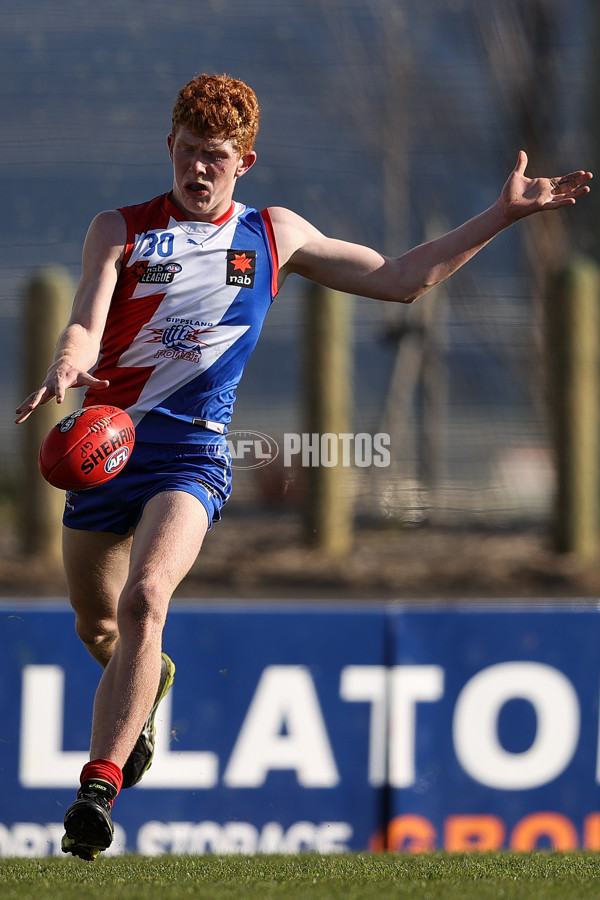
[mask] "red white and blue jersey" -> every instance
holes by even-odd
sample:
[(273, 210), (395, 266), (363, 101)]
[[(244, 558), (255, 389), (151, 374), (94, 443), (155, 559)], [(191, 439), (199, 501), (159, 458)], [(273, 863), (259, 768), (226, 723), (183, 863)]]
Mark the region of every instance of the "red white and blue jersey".
[(206, 436), (193, 421), (204, 420), (229, 424), (237, 386), (245, 365), (257, 341), (268, 310), (277, 292), (277, 254), (268, 210), (260, 212), (233, 201), (230, 211), (213, 223), (189, 221), (170, 201), (166, 194), (145, 203), (120, 209), (127, 226), (127, 239), (122, 266), (108, 313), (95, 377), (110, 380), (109, 388), (87, 390), (85, 404), (112, 404), (127, 410), (136, 426), (136, 439), (143, 442), (201, 442)]

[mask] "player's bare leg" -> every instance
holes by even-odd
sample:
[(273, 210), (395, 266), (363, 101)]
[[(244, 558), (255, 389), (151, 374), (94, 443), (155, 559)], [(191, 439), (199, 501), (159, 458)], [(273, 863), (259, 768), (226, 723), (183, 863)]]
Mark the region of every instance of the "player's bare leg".
[[(63, 531), (63, 556), (71, 602), (76, 614), (76, 631), (96, 660), (104, 667), (108, 664), (118, 641), (117, 609), (119, 597), (127, 577), (132, 537), (70, 529), (65, 527)], [(96, 790), (89, 792), (82, 776), (82, 787), (74, 804), (69, 807), (65, 816), (65, 834), (61, 843), (63, 851), (88, 860), (94, 859), (111, 844), (114, 831), (111, 816), (111, 806), (118, 789), (108, 781), (94, 780)]]
[(129, 574), (118, 603), (118, 622), (119, 640), (97, 690), (94, 708), (91, 749), (91, 758), (109, 759), (122, 768), (128, 758), (155, 699), (161, 668), (162, 633), (171, 595), (196, 559), (208, 527), (208, 517), (202, 504), (193, 496), (181, 491), (169, 491), (158, 495), (150, 500), (136, 529), (131, 546)]
[[(105, 668), (116, 648), (119, 635), (117, 615), (119, 598), (128, 576), (133, 531), (124, 537), (108, 533), (97, 533), (65, 529), (64, 546), (64, 558), (70, 589), (71, 602), (76, 612), (76, 630), (92, 655)], [(175, 664), (164, 652), (161, 662), (161, 676), (152, 709), (123, 770), (123, 787), (130, 787), (139, 782), (152, 763), (155, 740), (154, 719), (159, 705), (174, 681)]]
[(128, 576), (132, 534), (125, 536), (107, 533), (78, 530), (64, 527), (63, 532), (63, 557), (69, 592), (70, 601), (76, 615), (75, 627), (78, 635), (94, 658), (105, 668), (113, 654), (119, 636), (117, 618), (118, 601)]
[[(194, 496), (178, 490), (158, 495), (148, 502), (132, 539), (94, 541), (83, 537), (67, 538), (66, 563), (69, 567), (74, 606), (78, 615), (78, 631), (96, 658), (102, 663), (108, 660), (96, 694), (93, 720), (90, 762), (82, 771), (82, 785), (78, 797), (65, 813), (65, 834), (61, 843), (63, 851), (88, 860), (94, 859), (111, 844), (114, 832), (110, 808), (121, 785), (128, 786), (136, 782), (150, 764), (154, 745), (154, 712), (173, 681), (174, 667), (170, 659), (162, 652), (162, 633), (171, 595), (196, 558), (208, 527), (206, 510)], [(81, 564), (79, 553), (86, 547), (90, 551), (97, 574), (93, 602), (87, 602), (87, 614), (81, 609), (86, 583), (90, 589), (90, 559), (87, 566)], [(126, 559), (130, 564), (117, 604), (114, 599), (116, 588), (123, 583)]]

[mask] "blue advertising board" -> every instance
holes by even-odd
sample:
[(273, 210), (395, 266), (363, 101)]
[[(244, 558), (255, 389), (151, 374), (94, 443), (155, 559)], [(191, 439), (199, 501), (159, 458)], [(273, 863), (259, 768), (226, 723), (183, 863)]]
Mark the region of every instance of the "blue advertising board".
[(593, 607), (525, 611), (513, 608), (500, 610), (404, 611), (390, 620), (397, 667), (391, 672), (389, 785), (392, 795), (387, 835), (389, 849), (403, 850), (491, 850), (509, 847), (519, 851), (545, 847), (565, 850), (579, 847), (600, 850), (599, 756), (600, 618)]
[[(271, 609), (213, 609), (176, 606), (170, 612), (163, 644), (178, 665), (174, 687), (160, 707), (156, 755), (152, 768), (139, 786), (123, 792), (115, 804), (116, 837), (113, 852), (170, 853), (339, 851), (364, 848), (381, 823), (385, 774), (385, 721), (380, 713), (376, 726), (380, 746), (372, 747), (372, 688), (360, 675), (362, 668), (380, 670), (385, 646), (386, 617), (384, 610)], [(87, 758), (92, 702), (100, 671), (73, 633), (72, 612), (66, 608), (16, 606), (1, 609), (0, 756), (3, 784), (0, 794), (0, 855), (58, 854), (64, 811), (74, 798), (80, 770)]]
[[(208, 607), (185, 603), (171, 608), (163, 644), (178, 665), (175, 685), (159, 708), (155, 761), (140, 785), (122, 792), (113, 808), (117, 834), (110, 853), (164, 854), (318, 852), (388, 849), (407, 852), (509, 848), (600, 849), (600, 807), (595, 798), (600, 780), (599, 665), (600, 619), (594, 607), (421, 609), (400, 606)], [(0, 605), (0, 856), (60, 855), (63, 813), (73, 800), (87, 755), (94, 692), (101, 672), (75, 636), (72, 610), (65, 604), (29, 604), (16, 601)]]

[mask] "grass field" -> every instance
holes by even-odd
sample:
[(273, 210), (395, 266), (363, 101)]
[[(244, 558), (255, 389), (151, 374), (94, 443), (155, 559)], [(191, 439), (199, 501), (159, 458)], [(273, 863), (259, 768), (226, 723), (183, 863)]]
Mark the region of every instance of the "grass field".
[(203, 900), (265, 900), (272, 897), (287, 900), (383, 900), (387, 898), (416, 898), (420, 900), (498, 900), (576, 900), (600, 897), (600, 854), (539, 852), (531, 854), (510, 853), (451, 855), (441, 853), (415, 856), (352, 854), (338, 856), (214, 857), (112, 857), (88, 864), (75, 859), (0, 859), (0, 897), (4, 900), (96, 900), (134, 900), (188, 898)]

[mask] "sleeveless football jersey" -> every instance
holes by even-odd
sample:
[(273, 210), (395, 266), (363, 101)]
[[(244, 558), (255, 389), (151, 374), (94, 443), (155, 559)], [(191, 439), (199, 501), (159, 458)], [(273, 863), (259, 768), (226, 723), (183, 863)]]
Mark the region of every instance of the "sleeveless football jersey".
[(128, 410), (136, 427), (136, 440), (154, 442), (200, 442), (208, 436), (193, 420), (208, 420), (226, 425), (230, 422), (237, 387), (245, 365), (257, 341), (268, 310), (277, 291), (277, 254), (269, 214), (233, 202), (229, 212), (213, 223), (190, 221), (169, 201), (167, 193), (146, 203), (119, 209), (127, 224), (127, 245), (107, 319), (95, 376), (110, 381), (108, 389), (88, 388), (84, 405), (111, 404)]

